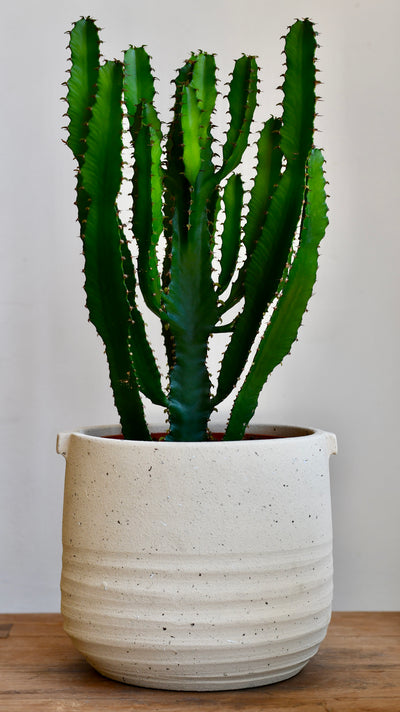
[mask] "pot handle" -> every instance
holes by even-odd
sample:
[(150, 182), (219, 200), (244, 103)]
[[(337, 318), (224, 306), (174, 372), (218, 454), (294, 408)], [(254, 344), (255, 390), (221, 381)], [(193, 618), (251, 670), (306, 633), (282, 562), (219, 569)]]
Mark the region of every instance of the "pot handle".
[(326, 436), (326, 440), (328, 452), (328, 456), (329, 455), (337, 454), (337, 439), (335, 434), (330, 432), (326, 432), (325, 434)]
[(71, 433), (59, 433), (57, 436), (56, 449), (57, 453), (61, 455), (66, 459), (68, 455), (68, 449), (70, 437)]

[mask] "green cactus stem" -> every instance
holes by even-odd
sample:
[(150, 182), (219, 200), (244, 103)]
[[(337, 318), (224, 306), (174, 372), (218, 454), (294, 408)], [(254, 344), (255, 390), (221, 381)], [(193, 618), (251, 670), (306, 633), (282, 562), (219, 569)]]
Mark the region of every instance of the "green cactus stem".
[(270, 374), (289, 352), (298, 332), (316, 278), (318, 247), (328, 223), (325, 195), (325, 181), (323, 171), (323, 158), (320, 150), (314, 149), (309, 154), (306, 192), (299, 241), (299, 245), (287, 276), (280, 286), (278, 299), (269, 324), (264, 333), (248, 375), (234, 403), (225, 436), (226, 439), (236, 440), (243, 437), (247, 424), (254, 414), (260, 393), (265, 381), (266, 374)]

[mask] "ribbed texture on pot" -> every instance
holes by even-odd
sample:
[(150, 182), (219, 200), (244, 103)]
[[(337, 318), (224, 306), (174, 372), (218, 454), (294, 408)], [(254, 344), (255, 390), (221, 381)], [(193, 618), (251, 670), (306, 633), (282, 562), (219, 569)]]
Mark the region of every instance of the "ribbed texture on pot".
[(64, 548), (62, 587), (65, 628), (77, 647), (97, 670), (106, 676), (129, 683), (168, 689), (224, 689), (254, 686), (276, 682), (296, 674), (316, 652), (325, 635), (330, 617), (332, 566), (330, 544), (310, 549), (253, 556), (184, 557), (172, 556), (152, 557), (151, 563), (125, 554), (98, 555), (94, 552)]

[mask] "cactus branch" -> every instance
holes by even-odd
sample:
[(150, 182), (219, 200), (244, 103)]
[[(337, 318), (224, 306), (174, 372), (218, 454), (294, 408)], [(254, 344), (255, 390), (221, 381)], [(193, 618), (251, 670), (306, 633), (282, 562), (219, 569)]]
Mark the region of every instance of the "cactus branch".
[(127, 50), (124, 56), (124, 97), (128, 115), (135, 160), (133, 182), (133, 232), (139, 248), (138, 273), (140, 286), (147, 305), (154, 313), (159, 314), (161, 305), (161, 288), (156, 249), (163, 228), (162, 209), (162, 191), (161, 144), (162, 138), (160, 122), (152, 103), (155, 92), (149, 57), (145, 49), (141, 47)]
[(76, 192), (77, 196), (76, 200), (78, 211), (78, 218), (81, 223), (85, 219), (88, 206), (87, 196), (82, 187), (80, 171), (83, 164), (90, 117), (95, 98), (99, 64), (99, 41), (98, 30), (93, 20), (81, 18), (74, 26), (70, 34), (69, 46), (71, 54), (71, 66), (69, 78), (67, 82), (68, 91), (66, 99), (68, 106), (66, 114), (69, 118), (67, 145), (72, 151), (78, 163), (78, 167)]
[(225, 218), (221, 241), (221, 266), (219, 278), (219, 286), (218, 293), (221, 294), (228, 286), (235, 270), (241, 242), (241, 218), (243, 203), (243, 184), (240, 175), (232, 174), (225, 187), (223, 198), (225, 213)]
[(316, 98), (315, 93), (315, 69), (314, 58), (317, 45), (312, 23), (308, 20), (298, 21), (290, 29), (285, 42), (285, 49), (287, 68), (282, 89), (284, 93), (282, 122), (280, 147), (287, 160), (304, 164), (312, 145), (313, 128)]
[(166, 407), (167, 403), (166, 397), (162, 389), (160, 375), (147, 335), (143, 317), (136, 303), (136, 283), (134, 267), (130, 250), (122, 229), (120, 229), (120, 245), (128, 299), (130, 307), (130, 318), (128, 326), (128, 349), (140, 391), (155, 404)]
[(243, 55), (235, 64), (228, 97), (231, 120), (223, 150), (223, 165), (216, 175), (216, 182), (218, 183), (239, 165), (244, 151), (247, 146), (250, 131), (250, 127), (257, 101), (257, 83), (258, 69), (255, 57), (250, 57)]
[(99, 69), (97, 93), (91, 119), (84, 162), (81, 170), (82, 182), (90, 202), (85, 229), (84, 245), (87, 303), (91, 320), (105, 344), (110, 370), (111, 382), (125, 437), (150, 438), (145, 420), (136, 377), (129, 351), (130, 307), (124, 280), (120, 238), (120, 229), (116, 208), (116, 200), (121, 183), (122, 115), (121, 101), (122, 85), (122, 65), (116, 62), (108, 62)]
[(242, 439), (247, 424), (252, 417), (256, 408), (260, 392), (268, 376), (289, 352), (292, 345), (295, 340), (315, 282), (317, 269), (318, 246), (325, 233), (328, 222), (326, 204), (325, 183), (323, 171), (323, 158), (320, 150), (312, 149), (309, 159), (306, 198), (300, 235), (300, 243), (286, 280), (282, 286), (278, 303), (262, 339), (250, 370), (244, 383), (236, 398), (225, 435), (225, 439)]
[[(290, 152), (287, 139), (283, 141), (285, 149), (286, 167), (279, 177), (277, 186), (267, 198), (269, 205), (262, 228), (254, 228), (262, 212), (257, 209), (258, 179), (256, 179), (247, 222), (250, 227), (246, 234), (247, 245), (250, 249), (243, 269), (245, 305), (237, 320), (233, 334), (223, 358), (214, 404), (218, 403), (226, 397), (235, 386), (247, 362), (249, 352), (257, 336), (264, 315), (274, 299), (282, 274), (289, 259), (296, 230), (301, 213), (304, 195), (305, 169), (304, 141), (312, 136), (315, 100), (314, 92), (306, 92), (302, 92), (297, 85), (298, 75), (294, 68), (300, 66), (313, 86), (315, 75), (314, 59), (315, 43), (314, 33), (297, 31), (298, 23), (294, 24), (287, 37), (285, 47), (288, 65), (284, 83), (285, 91), (283, 122), (279, 135), (290, 136)], [(266, 135), (259, 138), (259, 165), (265, 150), (264, 141), (273, 127), (272, 119), (266, 126)], [(279, 172), (274, 164), (272, 182)], [(288, 109), (295, 105), (296, 112)], [(274, 149), (269, 148), (271, 157)]]
[(201, 149), (199, 140), (200, 136), (200, 122), (201, 112), (197, 100), (195, 91), (191, 85), (185, 85), (182, 89), (182, 115), (181, 122), (182, 126), (183, 148), (183, 162), (185, 175), (191, 185), (195, 183), (201, 167)]

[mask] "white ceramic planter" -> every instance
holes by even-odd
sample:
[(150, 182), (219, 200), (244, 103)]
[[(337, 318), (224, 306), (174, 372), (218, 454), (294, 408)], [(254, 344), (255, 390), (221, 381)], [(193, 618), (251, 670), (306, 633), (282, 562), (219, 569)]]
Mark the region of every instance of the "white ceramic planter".
[(332, 540), (328, 456), (336, 451), (336, 436), (326, 432), (285, 427), (265, 426), (251, 429), (252, 433), (277, 434), (277, 439), (199, 443), (134, 442), (99, 437), (117, 432), (117, 428), (103, 428), (59, 435), (57, 449), (67, 460), (63, 528), (62, 610), (65, 629), (84, 656), (101, 674), (127, 683), (164, 689), (199, 690), (233, 689), (274, 683), (297, 674), (316, 652), (325, 635), (330, 618), (332, 591)]

